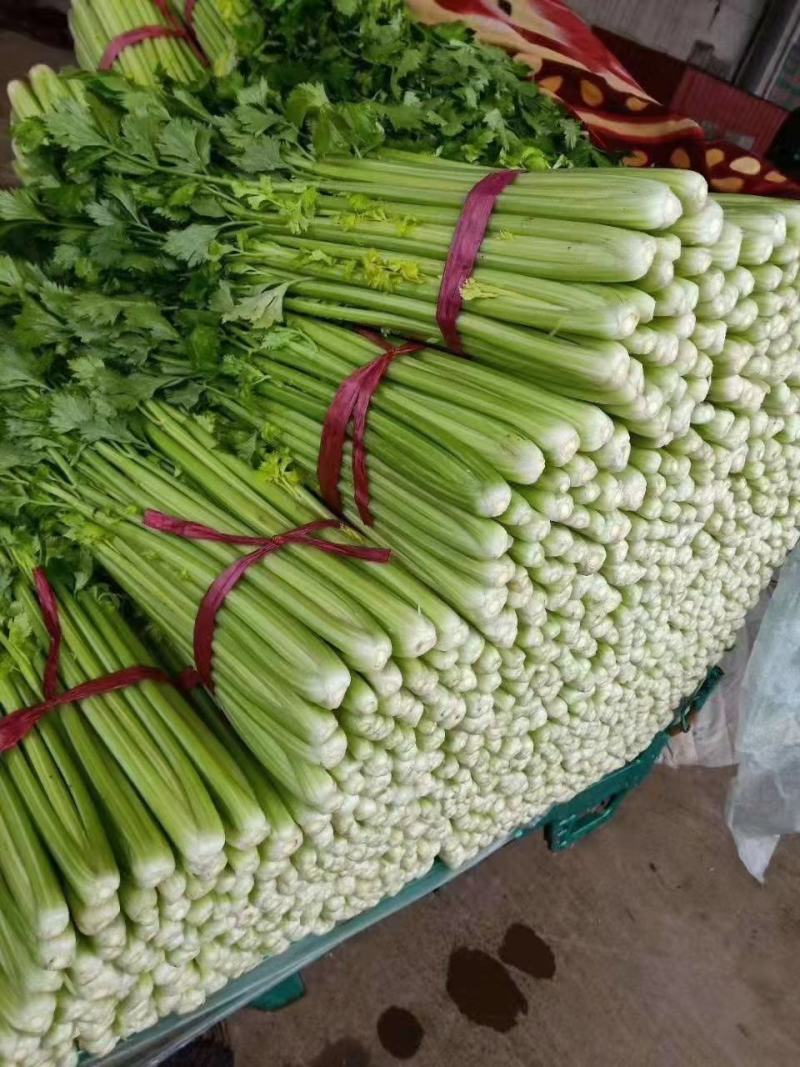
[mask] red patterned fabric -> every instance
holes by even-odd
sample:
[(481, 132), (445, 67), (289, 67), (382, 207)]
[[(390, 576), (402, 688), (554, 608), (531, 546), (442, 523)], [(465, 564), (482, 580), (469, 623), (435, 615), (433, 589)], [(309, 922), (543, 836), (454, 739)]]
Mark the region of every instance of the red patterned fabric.
[(560, 0), (414, 0), (406, 1), (421, 20), (430, 24), (460, 20), (472, 26), (481, 39), (500, 46), (531, 67), (537, 84), (569, 109), (584, 124), (594, 144), (603, 150), (624, 153), (623, 161), (630, 166), (668, 166), (694, 169), (705, 175), (714, 190), (800, 198), (800, 187), (766, 160), (731, 143), (722, 141), (708, 142), (696, 121), (671, 111), (648, 95), (584, 22)]

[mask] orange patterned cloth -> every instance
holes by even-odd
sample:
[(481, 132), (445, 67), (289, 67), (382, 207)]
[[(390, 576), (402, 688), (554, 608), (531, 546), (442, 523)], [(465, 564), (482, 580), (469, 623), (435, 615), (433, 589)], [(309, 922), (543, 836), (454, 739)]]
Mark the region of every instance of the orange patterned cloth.
[(585, 23), (560, 0), (406, 0), (413, 11), (427, 24), (461, 20), (472, 27), (481, 39), (500, 46), (531, 67), (537, 84), (571, 111), (584, 124), (594, 145), (605, 151), (624, 153), (623, 162), (630, 166), (669, 166), (694, 169), (705, 175), (711, 187), (720, 192), (739, 192), (800, 198), (800, 187), (762, 158), (726, 141), (708, 142), (701, 127), (693, 120), (670, 111), (646, 93)]

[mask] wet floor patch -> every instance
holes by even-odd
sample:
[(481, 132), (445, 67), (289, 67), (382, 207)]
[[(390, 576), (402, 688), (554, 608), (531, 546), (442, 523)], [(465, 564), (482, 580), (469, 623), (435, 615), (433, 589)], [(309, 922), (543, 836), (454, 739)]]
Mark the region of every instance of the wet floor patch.
[(401, 1060), (408, 1060), (414, 1057), (419, 1050), (423, 1040), (425, 1031), (418, 1019), (412, 1012), (396, 1006), (392, 1006), (383, 1012), (377, 1024), (377, 1034), (383, 1048), (395, 1058)]
[(522, 923), (513, 923), (507, 930), (499, 954), (501, 961), (537, 979), (552, 979), (556, 972), (556, 961), (554, 953), (549, 944), (530, 927)]
[(512, 1029), (517, 1023), (519, 1015), (527, 1014), (528, 1002), (503, 964), (482, 950), (459, 947), (452, 951), (449, 962), (446, 988), (449, 995), (463, 1016), (478, 1025), (489, 1027), (503, 1033)]

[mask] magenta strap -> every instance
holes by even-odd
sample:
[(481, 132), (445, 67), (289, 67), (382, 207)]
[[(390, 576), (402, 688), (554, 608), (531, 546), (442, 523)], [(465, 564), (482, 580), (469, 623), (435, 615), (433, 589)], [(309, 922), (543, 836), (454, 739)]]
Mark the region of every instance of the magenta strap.
[(43, 692), (46, 700), (51, 700), (58, 695), (58, 674), (61, 649), (62, 635), (56, 598), (43, 569), (37, 568), (34, 572), (34, 579), (43, 622), (50, 638), (50, 645), (43, 677)]
[(372, 400), (393, 361), (402, 356), (423, 350), (425, 346), (417, 343), (408, 343), (395, 347), (380, 335), (369, 330), (359, 329), (360, 334), (384, 350), (383, 354), (355, 371), (342, 382), (327, 412), (321, 436), (317, 470), (321, 494), (330, 509), (342, 515), (342, 501), (339, 485), (348, 428), (352, 422), (352, 462), (354, 497), (362, 521), (369, 526), (375, 525), (370, 508), (370, 496), (365, 437)]
[(354, 545), (338, 544), (326, 541), (314, 536), (319, 531), (341, 526), (337, 520), (319, 520), (272, 537), (266, 537), (226, 534), (200, 524), (186, 521), (157, 511), (147, 510), (143, 522), (147, 528), (190, 540), (204, 540), (234, 545), (257, 546), (255, 551), (237, 560), (212, 582), (201, 603), (195, 621), (193, 642), (195, 669), (183, 673), (180, 686), (189, 688), (201, 683), (213, 694), (215, 687), (213, 673), (213, 645), (218, 615), (227, 597), (244, 576), (249, 568), (270, 554), (290, 545), (306, 545), (326, 553), (378, 563), (387, 563), (391, 556), (390, 550)]
[(455, 229), (441, 281), (437, 304), (436, 319), (445, 344), (451, 351), (462, 354), (463, 348), (457, 324), (463, 307), (462, 289), (474, 272), (476, 261), (488, 227), (489, 221), (499, 196), (507, 186), (514, 182), (522, 171), (508, 170), (488, 174), (474, 185), (464, 203), (460, 217)]
[(131, 687), (146, 681), (151, 681), (174, 686), (175, 682), (162, 669), (146, 666), (133, 666), (85, 683), (59, 694), (58, 689), (58, 670), (62, 636), (56, 597), (42, 568), (33, 572), (43, 620), (51, 640), (43, 681), (45, 700), (39, 704), (13, 712), (0, 721), (0, 753), (11, 750), (20, 744), (46, 715), (61, 707)]

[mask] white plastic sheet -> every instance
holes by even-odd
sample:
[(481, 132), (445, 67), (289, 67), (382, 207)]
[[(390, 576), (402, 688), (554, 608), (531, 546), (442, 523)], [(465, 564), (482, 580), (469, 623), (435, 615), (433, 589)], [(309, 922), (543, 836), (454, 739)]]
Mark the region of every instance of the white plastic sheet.
[(740, 713), (736, 741), (739, 768), (729, 796), (727, 816), (741, 859), (756, 878), (762, 880), (779, 838), (784, 834), (800, 832), (800, 550), (796, 549), (789, 556), (763, 618), (743, 677), (739, 695)]
[(761, 882), (782, 834), (800, 832), (800, 547), (789, 556), (776, 585), (766, 591), (739, 634), (735, 647), (720, 661), (725, 676), (696, 719), (690, 732), (673, 737), (662, 761), (671, 766), (695, 765), (717, 767), (739, 764), (727, 802), (727, 819), (741, 859), (749, 872)]

